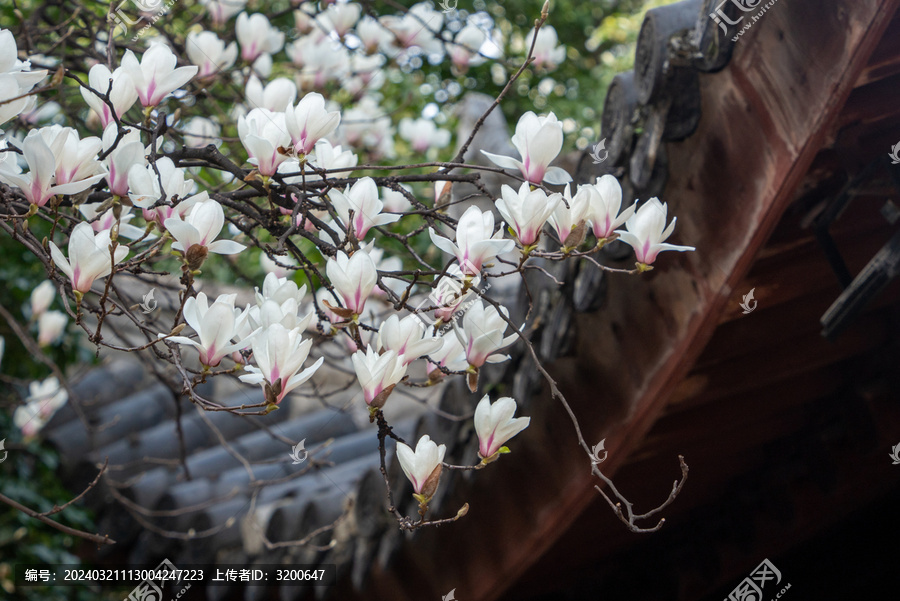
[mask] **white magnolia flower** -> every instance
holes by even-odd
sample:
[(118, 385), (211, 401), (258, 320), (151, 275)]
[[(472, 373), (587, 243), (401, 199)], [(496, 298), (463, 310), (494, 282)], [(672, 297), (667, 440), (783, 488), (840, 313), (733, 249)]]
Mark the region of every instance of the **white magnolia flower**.
[(393, 36), (386, 28), (375, 19), (368, 15), (364, 15), (356, 25), (355, 31), (363, 45), (363, 48), (367, 54), (372, 55), (377, 52), (379, 48), (389, 44)]
[(429, 228), (429, 234), (434, 244), (442, 250), (456, 257), (463, 272), (469, 275), (474, 275), (479, 273), (484, 263), (493, 259), (499, 254), (511, 250), (515, 244), (513, 240), (503, 239), (502, 227), (494, 234), (494, 215), (489, 211), (483, 212), (474, 205), (469, 207), (459, 219), (456, 230), (456, 239), (455, 243), (444, 237), (437, 235), (433, 228)]
[[(469, 365), (475, 368), (479, 368), (485, 363), (499, 363), (509, 359), (509, 355), (502, 355), (497, 352), (513, 343), (518, 336), (516, 332), (504, 338), (503, 334), (506, 330), (508, 325), (496, 308), (492, 305), (485, 306), (481, 300), (473, 302), (464, 315), (462, 329), (455, 321), (453, 324), (454, 330), (465, 351)], [(508, 316), (508, 310), (501, 306), (502, 316)]]
[(386, 75), (382, 67), (386, 61), (386, 57), (381, 54), (369, 56), (358, 54), (351, 54), (349, 67), (352, 75), (342, 78), (341, 85), (352, 97), (359, 98), (367, 91), (374, 91), (380, 89), (386, 81)]
[[(335, 189), (329, 193), (329, 198), (332, 202), (338, 216), (343, 223), (351, 226), (356, 239), (362, 240), (372, 227), (384, 225), (397, 221), (401, 215), (382, 213), (383, 204), (378, 195), (378, 188), (373, 179), (369, 177), (362, 177), (351, 186), (347, 186), (343, 192)], [(353, 215), (351, 220), (350, 215), (351, 210)]]
[(456, 335), (446, 335), (441, 337), (441, 347), (436, 351), (429, 354), (429, 358), (436, 363), (429, 362), (426, 369), (430, 376), (437, 369), (439, 374), (438, 366), (453, 371), (461, 371), (467, 369), (468, 363), (466, 358), (465, 351)]
[(314, 311), (309, 311), (301, 317), (300, 312), (301, 307), (295, 299), (289, 298), (280, 303), (270, 299), (265, 300), (261, 303), (249, 308), (249, 320), (251, 327), (265, 330), (274, 324), (279, 324), (289, 330), (296, 329), (303, 331), (307, 329), (314, 315)]
[(104, 152), (112, 147), (114, 149), (103, 159), (108, 171), (106, 178), (110, 190), (114, 195), (127, 198), (129, 189), (128, 178), (130, 170), (135, 166), (146, 166), (145, 148), (141, 140), (140, 133), (137, 129), (128, 128), (126, 134), (119, 140), (117, 127), (114, 122), (105, 129), (102, 138)]
[(423, 153), (432, 148), (440, 149), (445, 147), (449, 144), (451, 136), (450, 132), (446, 130), (438, 128), (432, 120), (421, 118), (414, 120), (410, 118), (405, 118), (400, 121), (399, 128), (399, 132), (400, 136), (410, 142), (413, 150), (416, 152)]
[(283, 112), (294, 103), (297, 93), (296, 84), (286, 77), (276, 78), (264, 86), (256, 76), (251, 76), (247, 83), (245, 94), (248, 103), (251, 108), (264, 108), (274, 112)]
[(37, 318), (47, 310), (55, 297), (56, 292), (56, 288), (51, 280), (45, 280), (34, 288), (30, 296), (30, 306), (32, 318)]
[(249, 63), (255, 61), (262, 53), (273, 54), (281, 50), (284, 44), (285, 34), (272, 25), (266, 16), (260, 13), (256, 13), (252, 15), (243, 12), (237, 17), (236, 28), (236, 36), (241, 48), (241, 58)]
[[(103, 165), (97, 160), (97, 156), (102, 146), (102, 140), (98, 137), (88, 137), (81, 139), (75, 129), (69, 127), (51, 126), (39, 130), (53, 152), (56, 164), (55, 179), (55, 184), (59, 185), (88, 180), (96, 182), (104, 175)], [(44, 135), (49, 130), (54, 130), (56, 135)]]
[(68, 247), (68, 260), (53, 241), (49, 242), (51, 256), (59, 269), (69, 277), (74, 290), (81, 293), (88, 293), (95, 279), (106, 277), (111, 273), (114, 264), (121, 262), (129, 252), (129, 247), (121, 245), (117, 245), (112, 260), (110, 254), (110, 230), (104, 230), (95, 234), (89, 223), (82, 222), (74, 227), (69, 238)]
[[(332, 145), (328, 140), (320, 139), (315, 145), (314, 156), (311, 161), (317, 168), (326, 170), (343, 169), (354, 167), (358, 164), (358, 155), (351, 150), (345, 149), (340, 145)], [(319, 175), (313, 171), (307, 178), (319, 179)], [(341, 177), (350, 174), (346, 171)]]
[(492, 404), (486, 394), (477, 405), (474, 416), (474, 423), (479, 442), (479, 455), (485, 463), (492, 461), (500, 454), (504, 452), (503, 444), (530, 425), (530, 417), (513, 418), (517, 407), (515, 400), (509, 397), (502, 397)]
[[(536, 68), (541, 67), (548, 70), (554, 69), (565, 60), (566, 50), (564, 46), (558, 46), (558, 38), (556, 30), (550, 25), (545, 24), (540, 29), (537, 35), (537, 40), (534, 45), (534, 60), (533, 64)], [(533, 28), (526, 37), (525, 42), (526, 53), (531, 46), (534, 36)]]
[(328, 43), (328, 36), (316, 26), (311, 32), (303, 35), (285, 46), (285, 53), (295, 66), (301, 68), (305, 67), (309, 64), (317, 64), (318, 60), (315, 58), (318, 53), (330, 50), (331, 46)]
[[(381, 187), (381, 197), (384, 204), (384, 209), (389, 212), (396, 213), (403, 213), (412, 209), (412, 204), (406, 195), (399, 191), (386, 187)], [(411, 195), (413, 194), (412, 188), (405, 184), (398, 184), (401, 188)]]
[(363, 391), (366, 404), (373, 408), (381, 408), (397, 383), (402, 379), (406, 372), (406, 363), (393, 351), (389, 350), (379, 355), (372, 347), (368, 346), (365, 352), (358, 350), (351, 358), (358, 380)]
[(18, 59), (18, 51), (15, 39), (11, 31), (7, 29), (0, 29), (0, 101), (17, 98), (17, 100), (0, 104), (0, 125), (19, 114), (31, 111), (35, 104), (35, 96), (24, 96), (39, 82), (48, 74), (46, 70), (30, 71), (30, 61), (22, 61)]
[(454, 43), (449, 45), (449, 52), (452, 63), (460, 73), (465, 73), (470, 66), (477, 66), (483, 63), (486, 59), (481, 55), (479, 51), (488, 38), (486, 32), (475, 24), (469, 23), (458, 32), (454, 39)]
[(55, 377), (51, 377), (40, 382), (36, 381), (29, 384), (29, 395), (26, 399), (26, 404), (16, 409), (13, 415), (14, 425), (19, 428), (25, 437), (34, 436), (68, 400), (68, 394)]
[[(31, 204), (43, 207), (49, 199), (58, 194), (74, 194), (85, 190), (104, 177), (103, 173), (96, 174), (58, 184), (56, 182), (57, 161), (53, 150), (42, 135), (42, 131), (49, 128), (39, 130), (30, 130), (22, 144), (22, 149), (29, 171), (23, 175), (15, 161), (0, 161), (0, 181), (8, 185), (18, 187)], [(60, 134), (54, 141), (54, 147), (62, 147), (66, 139)], [(0, 155), (12, 154), (3, 150)], [(74, 176), (81, 177), (84, 173), (79, 173)]]
[(482, 151), (492, 162), (503, 168), (518, 169), (527, 182), (537, 185), (544, 181), (550, 184), (558, 185), (565, 184), (573, 179), (563, 168), (549, 166), (559, 153), (563, 143), (563, 133), (562, 124), (551, 111), (546, 117), (539, 117), (530, 111), (520, 117), (516, 127), (516, 132), (510, 140), (522, 157), (521, 161), (509, 157)]
[(203, 117), (192, 117), (186, 121), (182, 127), (182, 131), (184, 135), (184, 144), (189, 147), (204, 147), (210, 144), (218, 146), (223, 142), (218, 138), (221, 128), (213, 120)]
[(441, 339), (435, 337), (430, 333), (426, 333), (424, 325), (416, 315), (409, 315), (401, 320), (397, 315), (393, 314), (382, 323), (378, 331), (378, 349), (394, 351), (400, 358), (401, 362), (407, 365), (413, 361), (425, 355), (429, 355), (441, 348), (443, 343)]
[[(137, 100), (138, 96), (134, 83), (126, 72), (120, 67), (111, 72), (104, 63), (96, 63), (90, 70), (88, 74), (88, 86), (92, 89), (80, 88), (81, 95), (90, 108), (99, 116), (101, 125), (104, 129), (118, 117), (119, 118), (132, 107)], [(95, 90), (102, 94), (108, 94), (112, 108), (99, 96), (90, 90)]]
[(305, 95), (295, 107), (292, 103), (285, 112), (285, 124), (290, 135), (295, 151), (298, 155), (305, 155), (310, 153), (314, 148), (317, 141), (333, 132), (341, 122), (341, 114), (337, 111), (327, 111), (324, 98), (321, 94), (313, 92)]
[(34, 96), (22, 96), (28, 92), (20, 87), (17, 79), (13, 75), (2, 73), (0, 77), (0, 106), (0, 127), (9, 120), (33, 109), (35, 104)]
[[(224, 223), (224, 212), (221, 205), (214, 200), (209, 199), (207, 192), (200, 192), (199, 197), (184, 220), (174, 217), (166, 219), (164, 223), (165, 229), (169, 231), (175, 239), (172, 248), (183, 253), (192, 269), (198, 269), (207, 253), (226, 254), (235, 254), (245, 250), (245, 246), (232, 240), (214, 240), (220, 234)], [(193, 266), (194, 253), (197, 253), (198, 266)], [(198, 247), (194, 251), (191, 247)]]
[(252, 64), (250, 69), (244, 69), (242, 77), (252, 73), (264, 79), (268, 79), (271, 76), (274, 63), (273, 62), (272, 55), (268, 53), (262, 53)]
[[(480, 275), (476, 274), (472, 278), (472, 275), (464, 272), (458, 265), (454, 264), (449, 267), (444, 275), (436, 276), (436, 282), (429, 294), (430, 302), (426, 301), (426, 305), (437, 307), (434, 314), (436, 319), (442, 322), (449, 322), (461, 307), (475, 296), (475, 289), (480, 281)], [(467, 277), (470, 281), (468, 289), (463, 293)]]
[(308, 289), (305, 284), (299, 286), (292, 280), (285, 277), (279, 277), (272, 273), (270, 273), (265, 276), (262, 291), (255, 287), (255, 296), (257, 303), (261, 305), (266, 300), (273, 300), (280, 304), (288, 300), (294, 300), (298, 305), (302, 303)]
[(315, 12), (315, 8), (306, 3), (302, 3), (298, 9), (293, 11), (295, 29), (301, 34), (304, 35), (313, 31), (316, 26), (314, 15), (310, 13)]
[(615, 230), (628, 220), (635, 212), (637, 201), (619, 214), (622, 198), (622, 189), (618, 181), (614, 176), (607, 174), (599, 178), (593, 186), (598, 193), (591, 195), (588, 218), (591, 223), (594, 235), (601, 244), (614, 234)]
[(236, 43), (232, 42), (226, 46), (224, 42), (214, 33), (209, 31), (189, 32), (186, 41), (185, 50), (191, 62), (200, 68), (197, 74), (198, 78), (207, 78), (215, 75), (220, 71), (226, 70), (233, 66), (237, 58), (238, 48)]
[(543, 226), (561, 203), (563, 197), (558, 193), (547, 195), (540, 187), (532, 191), (528, 182), (523, 182), (517, 193), (511, 186), (503, 185), (501, 189), (501, 198), (496, 200), (496, 206), (498, 211), (515, 233), (518, 240), (524, 246), (534, 245), (538, 240)]
[(144, 166), (139, 164), (133, 165), (129, 170), (127, 178), (128, 186), (130, 190), (129, 197), (135, 206), (145, 209), (149, 209), (165, 195), (167, 202), (174, 203), (183, 200), (193, 192), (194, 184), (191, 180), (186, 178), (186, 173), (184, 169), (176, 168), (173, 161), (167, 157), (157, 158), (155, 165)]
[(307, 369), (303, 369), (303, 364), (308, 357), (312, 341), (302, 339), (302, 330), (298, 328), (289, 330), (279, 323), (275, 323), (263, 330), (252, 341), (253, 359), (258, 367), (249, 366), (245, 369), (250, 373), (240, 376), (240, 380), (248, 383), (261, 385), (269, 402), (280, 403), (286, 395), (307, 381), (317, 371), (324, 361), (324, 357), (320, 357), (314, 364)]
[[(202, 365), (209, 367), (218, 366), (222, 359), (231, 353), (246, 348), (253, 340), (253, 333), (236, 343), (232, 342), (238, 335), (248, 317), (247, 312), (235, 308), (236, 294), (221, 294), (210, 306), (206, 294), (201, 292), (195, 297), (190, 297), (185, 301), (183, 313), (185, 321), (198, 335), (198, 341), (184, 336), (174, 336), (167, 339), (172, 342), (197, 347)], [(158, 336), (165, 337), (164, 333)]]
[[(89, 221), (92, 228), (96, 233), (105, 230), (109, 230), (117, 225), (118, 236), (125, 237), (131, 239), (140, 239), (144, 234), (144, 229), (128, 224), (135, 215), (131, 214), (131, 207), (121, 207), (118, 219), (116, 218), (114, 210), (111, 208), (99, 215), (98, 210), (102, 205), (102, 203), (84, 203), (77, 206), (79, 210), (88, 222)], [(152, 239), (155, 237), (150, 235), (145, 239)]]
[(132, 50), (127, 50), (122, 60), (122, 68), (128, 75), (134, 83), (141, 104), (145, 107), (153, 107), (158, 105), (167, 95), (183, 86), (197, 74), (199, 68), (193, 65), (177, 68), (177, 58), (169, 47), (164, 44), (154, 44), (144, 54), (139, 62)]
[(38, 320), (38, 344), (41, 346), (47, 346), (56, 343), (62, 336), (68, 321), (68, 317), (64, 312), (53, 310), (42, 313)]
[(668, 250), (677, 251), (694, 251), (695, 247), (671, 245), (664, 242), (673, 232), (677, 218), (673, 217), (671, 223), (666, 228), (667, 210), (667, 205), (660, 202), (658, 198), (653, 197), (637, 210), (625, 223), (626, 231), (616, 230), (622, 241), (630, 245), (634, 249), (639, 269), (646, 270), (656, 259), (659, 252)]
[(555, 231), (562, 247), (577, 247), (583, 240), (586, 230), (586, 222), (592, 202), (592, 196), (599, 194), (592, 185), (579, 185), (573, 198), (571, 194), (570, 184), (566, 184), (563, 196), (566, 202), (559, 202), (548, 220)]
[(279, 165), (288, 159), (288, 155), (282, 153), (278, 150), (288, 146), (292, 143), (285, 124), (285, 117), (283, 113), (276, 113), (263, 108), (254, 108), (245, 116), (241, 116), (238, 120), (238, 133), (241, 141), (249, 156), (248, 162), (256, 166), (260, 174), (264, 176), (270, 176), (276, 173)]
[(270, 258), (265, 252), (260, 254), (260, 266), (267, 274), (272, 274), (278, 278), (286, 278), (292, 275), (295, 270), (288, 267), (284, 267), (284, 265), (293, 266), (297, 265), (296, 259), (289, 255), (279, 256), (275, 259)]
[(407, 445), (403, 443), (397, 443), (397, 457), (404, 473), (413, 485), (415, 493), (422, 504), (426, 504), (434, 495), (438, 486), (442, 468), (442, 464), (446, 450), (446, 445), (438, 445), (432, 441), (428, 435), (424, 435), (419, 440), (414, 451)]
[(406, 49), (416, 46), (420, 47), (424, 54), (443, 54), (443, 48), (440, 41), (436, 38), (435, 33), (441, 31), (443, 24), (443, 13), (434, 9), (430, 2), (420, 2), (411, 7), (407, 12), (401, 15), (387, 15), (380, 18), (382, 25), (392, 32), (395, 37), (391, 42), (392, 47), (383, 46), (382, 51), (390, 55), (397, 54), (397, 48)]
[(243, 10), (247, 3), (247, 0), (200, 0), (201, 4), (205, 5), (207, 10), (211, 17), (215, 26), (220, 27), (229, 19)]
[(360, 100), (356, 106), (345, 111), (342, 118), (344, 122), (340, 129), (340, 133), (346, 143), (355, 147), (368, 149), (374, 157), (394, 157), (394, 147), (393, 140), (394, 132), (391, 119), (379, 106), (375, 99), (367, 95)]
[(23, 93), (29, 91), (48, 74), (46, 70), (31, 71), (30, 61), (22, 61), (18, 59), (18, 51), (14, 35), (9, 29), (0, 29), (0, 74), (9, 74), (15, 77), (17, 82)]
[(330, 307), (332, 311), (347, 318), (360, 315), (363, 311), (366, 302), (377, 282), (377, 273), (375, 264), (370, 255), (365, 250), (358, 250), (349, 258), (340, 250), (334, 258), (329, 258), (326, 267), (326, 275), (344, 304), (344, 311), (339, 311), (334, 307)]
[(328, 31), (334, 31), (338, 36), (342, 38), (350, 31), (360, 18), (361, 10), (361, 5), (350, 2), (343, 3), (333, 3), (323, 12), (320, 15), (322, 26)]

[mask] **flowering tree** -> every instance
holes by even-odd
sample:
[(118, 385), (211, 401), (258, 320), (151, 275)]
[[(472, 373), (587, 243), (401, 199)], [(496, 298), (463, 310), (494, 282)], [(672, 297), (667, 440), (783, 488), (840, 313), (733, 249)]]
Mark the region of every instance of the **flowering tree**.
[[(318, 394), (308, 384), (325, 364), (346, 371), (376, 425), (389, 506), (400, 527), (409, 530), (459, 519), (465, 512), (434, 521), (426, 516), (443, 469), (481, 470), (509, 451), (506, 443), (531, 423), (517, 413), (516, 399), (482, 396), (473, 413), (481, 461), (468, 467), (444, 463), (445, 446), (425, 435), (411, 446), (394, 433), (383, 411), (398, 386), (438, 387), (452, 378), (464, 378), (475, 400), (483, 365), (509, 360), (506, 349), (523, 344), (576, 426), (575, 433), (595, 474), (612, 492), (597, 489), (628, 527), (642, 532), (638, 516), (599, 469), (601, 444), (591, 446), (582, 438), (576, 416), (539, 360), (521, 324), (514, 322), (502, 299), (486, 293), (492, 280), (519, 278), (543, 261), (591, 260), (597, 268), (635, 274), (652, 269), (661, 251), (694, 249), (665, 243), (676, 223), (659, 200), (623, 205), (621, 186), (611, 175), (578, 185), (555, 161), (564, 146), (564, 124), (554, 112), (521, 114), (508, 146), (517, 154), (483, 153), (489, 161), (475, 163), (474, 137), (528, 70), (553, 71), (566, 59), (545, 3), (517, 56), (505, 49), (504, 34), (484, 12), (439, 11), (428, 2), (386, 12), (355, 2), (301, 2), (277, 11), (252, 11), (245, 0), (205, 0), (195, 19), (164, 26), (169, 5), (158, 3), (135, 18), (117, 7), (61, 18), (67, 0), (34, 8), (16, 30), (0, 29), (0, 151), (0, 230), (41, 261), (47, 280), (34, 288), (30, 302), (39, 332), (36, 339), (22, 326), (15, 332), (37, 352), (58, 339), (70, 320), (95, 348), (135, 354), (170, 365), (159, 378), (202, 410), (261, 416), (277, 409), (290, 393)], [(437, 102), (425, 105), (419, 117), (401, 117), (387, 89), (428, 64), (448, 64), (456, 75), (493, 63), (503, 81), (497, 97), (451, 151), (447, 116)], [(241, 306), (233, 292), (210, 297), (198, 289), (204, 278), (252, 269), (251, 256), (260, 258), (270, 273), (256, 282), (254, 302)], [(384, 466), (384, 445), (388, 437), (398, 440), (398, 458), (419, 503), (419, 518), (402, 515), (396, 507)], [(203, 397), (197, 386), (214, 378), (233, 378), (263, 391), (263, 403), (232, 408)], [(178, 296), (170, 321), (138, 309), (150, 300), (134, 293), (127, 277)], [(64, 374), (55, 366), (60, 383), (17, 410), (17, 424), (32, 435), (48, 417), (44, 395), (58, 400)], [(634, 248), (637, 264), (633, 270), (613, 270), (591, 259), (601, 247), (618, 238)], [(453, 192), (458, 184), (470, 184), (498, 213), (472, 205), (456, 214), (454, 209), (475, 199)], [(483, 174), (502, 174), (518, 183), (493, 193), (484, 183)], [(123, 329), (140, 334), (140, 344), (122, 344)], [(428, 366), (426, 380), (411, 375), (416, 363)], [(47, 311), (58, 294), (63, 311)]]

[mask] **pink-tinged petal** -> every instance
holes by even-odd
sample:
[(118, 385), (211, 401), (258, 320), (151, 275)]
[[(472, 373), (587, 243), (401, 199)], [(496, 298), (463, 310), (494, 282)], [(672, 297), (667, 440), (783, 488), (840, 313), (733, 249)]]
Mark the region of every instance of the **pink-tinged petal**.
[(73, 279), (73, 271), (68, 261), (60, 249), (51, 241), (49, 241), (50, 251), (52, 259), (59, 269), (71, 280)]

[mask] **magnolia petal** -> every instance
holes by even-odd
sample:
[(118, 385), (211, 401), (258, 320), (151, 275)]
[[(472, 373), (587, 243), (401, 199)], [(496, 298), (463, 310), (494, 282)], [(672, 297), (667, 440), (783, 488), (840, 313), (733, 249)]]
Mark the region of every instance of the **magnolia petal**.
[(511, 157), (503, 155), (499, 155), (482, 150), (480, 151), (495, 164), (500, 167), (505, 168), (521, 170), (524, 166), (522, 162)]
[(209, 252), (213, 253), (226, 255), (237, 254), (247, 248), (243, 245), (232, 240), (218, 240), (213, 242), (207, 246)]
[(552, 185), (562, 185), (573, 181), (571, 175), (563, 169), (558, 167), (549, 167), (546, 171), (544, 177), (545, 182)]

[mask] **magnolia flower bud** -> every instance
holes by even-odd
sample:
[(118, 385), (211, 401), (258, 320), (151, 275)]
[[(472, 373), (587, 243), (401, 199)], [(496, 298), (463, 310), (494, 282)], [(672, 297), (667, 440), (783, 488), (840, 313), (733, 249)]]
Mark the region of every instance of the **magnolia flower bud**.
[(397, 443), (397, 456), (404, 473), (413, 485), (415, 493), (423, 504), (427, 503), (434, 495), (438, 486), (442, 468), (442, 463), (446, 450), (446, 445), (438, 445), (432, 441), (428, 435), (424, 435), (419, 440), (414, 451), (407, 445), (403, 443)]
[(59, 311), (46, 311), (40, 315), (38, 322), (39, 333), (38, 334), (38, 344), (41, 346), (47, 346), (53, 344), (59, 340), (64, 332), (68, 319), (66, 314)]
[(477, 405), (474, 416), (474, 423), (479, 442), (479, 455), (485, 464), (495, 460), (504, 449), (504, 443), (526, 428), (530, 423), (530, 417), (513, 418), (517, 406), (515, 401), (509, 397), (504, 397), (491, 404), (486, 394)]
[(46, 279), (34, 289), (30, 297), (31, 311), (33, 319), (41, 316), (49, 307), (55, 296), (56, 291), (52, 281)]
[(199, 269), (205, 261), (208, 256), (208, 247), (195, 244), (188, 249), (186, 256), (186, 262), (190, 270), (195, 271)]

